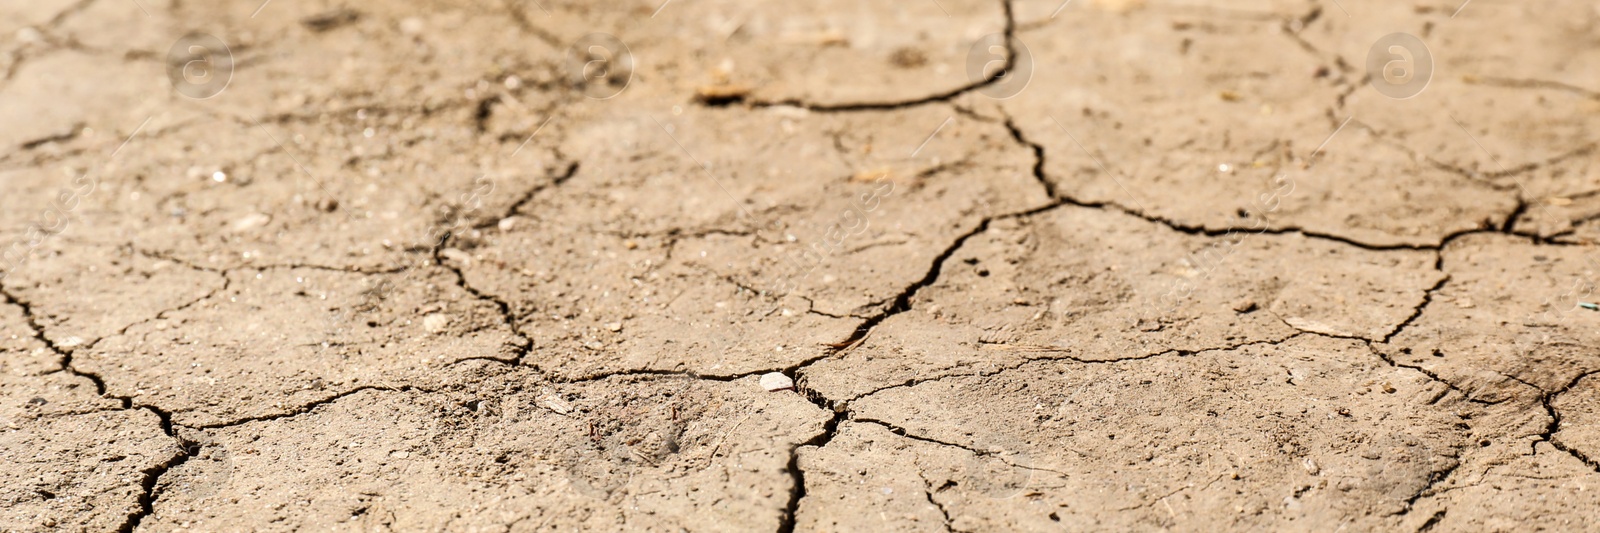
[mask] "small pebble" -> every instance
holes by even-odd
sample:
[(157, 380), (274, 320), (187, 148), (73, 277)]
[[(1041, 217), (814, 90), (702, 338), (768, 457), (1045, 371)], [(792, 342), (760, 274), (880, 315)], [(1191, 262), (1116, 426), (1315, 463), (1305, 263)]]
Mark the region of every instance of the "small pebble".
[(260, 213), (254, 213), (245, 216), (237, 220), (232, 224), (231, 229), (235, 232), (245, 232), (265, 225), (271, 221), (272, 216)]
[(769, 392), (773, 392), (783, 390), (793, 390), (794, 386), (793, 379), (779, 372), (773, 372), (762, 375), (759, 382), (762, 388)]
[(548, 394), (541, 398), (541, 404), (548, 409), (558, 414), (568, 414), (573, 410), (571, 404), (555, 394)]
[(25, 27), (18, 30), (15, 35), (17, 41), (23, 43), (35, 43), (43, 41), (43, 34), (36, 29), (31, 27)]
[(472, 261), (472, 257), (467, 253), (461, 250), (453, 248), (449, 248), (441, 251), (440, 254), (447, 259), (457, 262), (464, 266), (470, 265)]
[(415, 17), (409, 17), (402, 20), (399, 25), (402, 33), (406, 35), (415, 35), (419, 34), (423, 31), (424, 27), (423, 21)]
[(449, 317), (442, 314), (435, 313), (426, 316), (423, 320), (423, 326), (426, 331), (437, 334), (443, 332), (448, 326), (450, 321)]

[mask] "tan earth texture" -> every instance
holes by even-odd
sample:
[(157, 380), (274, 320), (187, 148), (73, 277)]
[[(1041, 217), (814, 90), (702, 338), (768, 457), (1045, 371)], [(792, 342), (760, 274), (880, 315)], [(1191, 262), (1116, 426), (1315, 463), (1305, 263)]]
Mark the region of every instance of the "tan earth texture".
[(814, 0), (480, 0), (13, 0), (0, 2), (0, 531), (1600, 531), (1600, 6), (1580, 0)]

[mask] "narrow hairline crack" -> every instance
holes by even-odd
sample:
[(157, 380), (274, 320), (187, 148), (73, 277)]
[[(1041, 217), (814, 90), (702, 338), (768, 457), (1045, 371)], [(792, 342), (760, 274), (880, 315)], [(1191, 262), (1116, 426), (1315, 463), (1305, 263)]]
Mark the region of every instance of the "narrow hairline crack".
[(410, 393), (418, 392), (425, 393), (438, 393), (446, 389), (435, 389), (412, 385), (389, 386), (385, 385), (362, 385), (318, 399), (303, 403), (280, 412), (234, 418), (226, 421), (191, 425), (179, 424), (180, 427), (198, 430), (220, 429), (258, 422), (273, 421), (294, 418), (314, 412), (318, 408), (335, 403), (346, 398), (368, 391)]
[[(985, 88), (1001, 81), (1005, 74), (1016, 66), (1017, 50), (1017, 25), (1012, 0), (1000, 0), (1004, 24), (1001, 34), (1005, 43), (1006, 55), (1002, 68), (996, 70), (981, 80), (969, 82), (968, 84), (916, 98), (874, 102), (823, 103), (808, 102), (795, 98), (770, 101), (753, 101), (743, 102), (748, 106), (754, 108), (779, 107), (797, 107), (816, 112), (848, 112), (897, 110), (917, 107), (926, 104), (951, 101), (963, 95)], [(721, 105), (744, 101), (741, 97)]]
[(953, 526), (952, 518), (948, 509), (934, 498), (934, 492), (937, 490), (927, 478), (919, 472), (918, 473), (923, 482), (924, 494), (928, 503), (932, 505), (939, 511), (942, 516), (944, 529), (948, 532), (953, 533), (957, 531)]
[[(1277, 346), (1307, 335), (1327, 336), (1310, 332), (1297, 330), (1283, 338), (1251, 341), (1222, 346), (1193, 349), (1167, 349), (1138, 355), (1105, 359), (1087, 359), (1068, 355), (1033, 357), (1026, 357), (1016, 363), (991, 369), (969, 373), (952, 373), (924, 378), (915, 378), (907, 381), (878, 388), (852, 397), (841, 403), (847, 404), (890, 390), (917, 386), (922, 384), (957, 378), (975, 378), (990, 377), (1014, 371), (1036, 363), (1061, 362), (1070, 362), (1083, 365), (1103, 365), (1172, 357), (1193, 357), (1209, 352), (1224, 352), (1237, 350), (1252, 346)], [(957, 366), (943, 370), (952, 370), (961, 367)]]

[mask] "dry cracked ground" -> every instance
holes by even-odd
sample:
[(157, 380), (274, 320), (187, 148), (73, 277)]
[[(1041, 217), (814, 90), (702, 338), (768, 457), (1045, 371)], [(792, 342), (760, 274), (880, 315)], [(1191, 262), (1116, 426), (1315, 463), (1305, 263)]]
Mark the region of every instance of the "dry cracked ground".
[(44, 0), (0, 5), (0, 507), (0, 530), (849, 531), (1172, 530), (1413, 531), (1600, 531), (1600, 168), (1600, 9), (1591, 2), (1304, 0), (978, 0), (751, 2), (732, 0), (276, 1)]

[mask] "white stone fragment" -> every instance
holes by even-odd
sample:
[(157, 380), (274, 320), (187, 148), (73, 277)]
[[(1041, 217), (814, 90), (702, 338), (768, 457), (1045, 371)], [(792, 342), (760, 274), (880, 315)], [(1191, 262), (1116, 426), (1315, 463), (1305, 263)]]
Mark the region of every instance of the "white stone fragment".
[(423, 326), (426, 331), (437, 334), (444, 331), (448, 326), (451, 319), (447, 316), (442, 314), (435, 313), (426, 316), (423, 320)]
[(459, 263), (463, 266), (468, 266), (472, 263), (472, 259), (471, 255), (461, 250), (453, 248), (448, 248), (441, 251), (440, 254), (445, 258), (455, 262)]
[(773, 372), (762, 375), (759, 381), (760, 385), (768, 392), (773, 392), (783, 390), (792, 390), (794, 387), (793, 379), (779, 372)]
[(1302, 465), (1309, 474), (1314, 475), (1319, 475), (1320, 471), (1320, 467), (1311, 457), (1303, 458)]
[(424, 29), (425, 24), (421, 19), (414, 17), (409, 17), (402, 20), (399, 25), (401, 32), (406, 35), (413, 36), (420, 34)]
[(245, 232), (265, 225), (271, 221), (271, 216), (260, 213), (252, 213), (237, 220), (232, 224), (231, 229), (235, 232)]
[(558, 414), (568, 414), (573, 410), (571, 404), (555, 394), (547, 394), (540, 399), (541, 404), (548, 409)]

